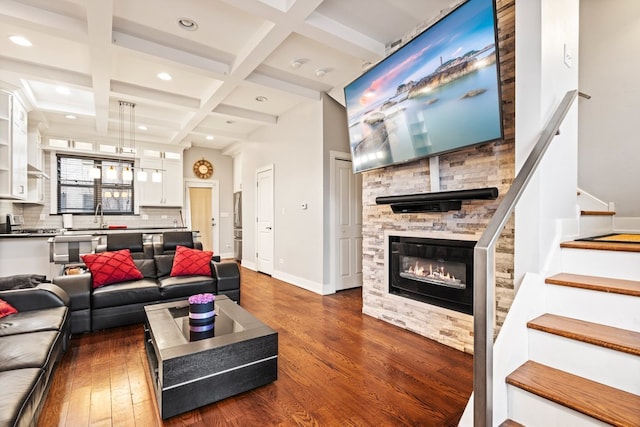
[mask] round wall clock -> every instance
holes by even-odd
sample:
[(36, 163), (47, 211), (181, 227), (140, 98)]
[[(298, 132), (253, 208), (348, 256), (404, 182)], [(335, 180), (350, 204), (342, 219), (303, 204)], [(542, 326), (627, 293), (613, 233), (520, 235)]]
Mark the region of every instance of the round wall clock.
[(193, 170), (195, 175), (199, 178), (203, 179), (207, 179), (211, 177), (213, 173), (213, 167), (211, 163), (204, 159), (202, 159), (195, 162), (193, 166)]

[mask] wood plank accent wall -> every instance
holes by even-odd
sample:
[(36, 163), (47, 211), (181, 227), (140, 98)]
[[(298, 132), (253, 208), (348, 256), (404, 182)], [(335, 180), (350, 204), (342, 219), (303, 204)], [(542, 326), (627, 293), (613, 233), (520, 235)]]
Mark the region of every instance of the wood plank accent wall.
[[(443, 213), (394, 214), (388, 205), (375, 205), (375, 197), (382, 196), (430, 192), (429, 159), (363, 172), (363, 312), (468, 353), (473, 353), (473, 321), (471, 316), (389, 294), (385, 280), (384, 241), (385, 232), (404, 234), (408, 232), (427, 237), (450, 239), (478, 240), (513, 180), (515, 172), (515, 0), (497, 0), (498, 29), (504, 135), (503, 140), (440, 156), (440, 187), (443, 191), (496, 186), (501, 196), (495, 201), (479, 201), (463, 202), (462, 210)], [(499, 239), (496, 251), (496, 314), (498, 327), (502, 324), (513, 300), (514, 222), (512, 217)], [(404, 43), (437, 20), (437, 18), (417, 28), (404, 38)]]

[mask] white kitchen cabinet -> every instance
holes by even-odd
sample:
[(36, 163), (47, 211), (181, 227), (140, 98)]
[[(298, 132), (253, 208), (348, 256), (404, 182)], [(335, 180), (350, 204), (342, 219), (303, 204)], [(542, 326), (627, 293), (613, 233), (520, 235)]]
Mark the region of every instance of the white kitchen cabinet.
[(27, 150), (27, 170), (28, 176), (27, 185), (28, 193), (25, 202), (31, 204), (44, 204), (45, 200), (45, 195), (46, 181), (49, 177), (45, 173), (44, 168), (45, 162), (44, 157), (44, 153), (42, 145), (42, 138), (41, 134), (37, 128), (29, 128), (27, 138), (28, 143)]
[(183, 165), (182, 160), (174, 160), (164, 159), (164, 174), (163, 178), (165, 198), (165, 205), (170, 206), (182, 207), (183, 203)]
[(27, 196), (27, 111), (18, 99), (10, 93), (0, 90), (0, 198), (4, 198), (20, 200), (26, 200)]
[(46, 180), (47, 178), (45, 174), (40, 172), (31, 172), (30, 170), (28, 177), (28, 193), (27, 198), (25, 202), (32, 204), (45, 204), (45, 194)]
[(27, 161), (28, 171), (33, 172), (44, 172), (44, 155), (42, 143), (42, 136), (40, 132), (37, 128), (29, 128), (28, 133)]
[[(169, 207), (181, 207), (183, 203), (183, 175), (182, 160), (175, 160), (159, 158), (140, 158), (139, 167), (147, 172), (148, 180), (143, 182), (137, 181), (137, 191), (139, 195), (139, 206), (146, 206)], [(151, 176), (156, 171), (160, 172), (162, 178), (162, 182), (153, 182)]]
[(49, 278), (55, 276), (58, 266), (53, 271), (54, 264), (50, 264), (49, 259), (49, 245), (47, 241), (50, 237), (20, 237), (0, 238), (0, 272), (2, 272), (2, 276), (7, 276), (27, 273), (45, 275)]
[(12, 96), (8, 93), (0, 90), (0, 195), (4, 194), (9, 192), (11, 177), (10, 178), (11, 168), (11, 110)]

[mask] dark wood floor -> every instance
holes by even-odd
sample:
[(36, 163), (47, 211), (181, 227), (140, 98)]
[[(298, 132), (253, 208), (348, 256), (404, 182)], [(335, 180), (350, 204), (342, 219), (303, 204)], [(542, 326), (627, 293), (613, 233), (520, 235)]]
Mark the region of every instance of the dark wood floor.
[[(361, 313), (361, 289), (344, 291), (328, 296), (320, 296), (247, 269), (242, 269), (242, 306), (279, 332), (279, 379), (271, 384), (164, 421), (167, 426), (197, 425), (210, 426), (453, 426), (457, 424), (472, 389), (472, 356), (460, 352)], [(147, 426), (162, 425), (148, 381), (147, 364), (144, 352), (142, 324), (73, 337), (70, 348), (56, 371), (38, 426)]]

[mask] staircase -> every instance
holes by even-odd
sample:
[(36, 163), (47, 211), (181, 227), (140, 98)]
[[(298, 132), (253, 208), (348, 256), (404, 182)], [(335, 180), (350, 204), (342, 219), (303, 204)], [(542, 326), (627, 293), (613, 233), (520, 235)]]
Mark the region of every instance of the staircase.
[(634, 280), (640, 278), (640, 245), (626, 244), (613, 248), (608, 244), (589, 242), (568, 242), (561, 245), (563, 272), (545, 279), (545, 313), (530, 319), (526, 324), (528, 338), (528, 359), (506, 376), (509, 419), (501, 425), (548, 426), (640, 426), (640, 281)]

